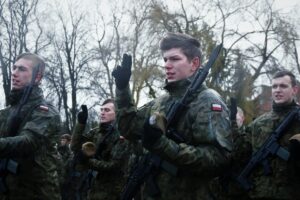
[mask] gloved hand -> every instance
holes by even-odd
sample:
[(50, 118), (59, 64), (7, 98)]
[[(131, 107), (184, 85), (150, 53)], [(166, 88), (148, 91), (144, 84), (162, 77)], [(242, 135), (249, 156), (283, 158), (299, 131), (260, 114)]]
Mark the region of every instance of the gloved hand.
[(290, 141), (289, 148), (290, 155), (290, 159), (296, 161), (300, 161), (300, 134), (295, 134), (297, 135), (292, 136), (289, 141)]
[(236, 119), (237, 110), (237, 106), (236, 99), (234, 98), (230, 98), (230, 120), (231, 120), (235, 121)]
[(124, 89), (129, 84), (130, 76), (131, 78), (131, 73), (132, 59), (131, 55), (125, 54), (124, 53), (121, 66), (118, 66), (113, 70), (112, 75), (115, 79), (116, 87), (120, 90)]
[(144, 124), (144, 132), (142, 138), (143, 146), (147, 148), (151, 147), (157, 140), (161, 137), (165, 130), (165, 119), (163, 118), (161, 118), (161, 116), (157, 114), (156, 115), (154, 114), (148, 118)]
[(86, 124), (88, 116), (88, 112), (87, 107), (86, 105), (81, 105), (81, 110), (77, 115), (77, 119), (80, 124)]
[(74, 159), (77, 164), (81, 164), (84, 165), (88, 163), (88, 161), (91, 157), (85, 154), (86, 153), (82, 151), (84, 150), (82, 150), (78, 151), (74, 156)]

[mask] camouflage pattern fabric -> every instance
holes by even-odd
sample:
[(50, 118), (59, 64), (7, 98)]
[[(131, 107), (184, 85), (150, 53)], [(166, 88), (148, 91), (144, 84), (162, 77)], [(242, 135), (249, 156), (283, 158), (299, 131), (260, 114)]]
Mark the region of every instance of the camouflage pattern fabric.
[(231, 126), (233, 137), (233, 149), (231, 155), (231, 162), (223, 176), (216, 178), (211, 182), (211, 189), (215, 195), (217, 200), (249, 200), (250, 198), (248, 194), (239, 184), (236, 180), (236, 178), (248, 162), (249, 158), (251, 157), (252, 151), (252, 147), (249, 141), (245, 131), (245, 125), (238, 128), (236, 120), (231, 120)]
[[(96, 157), (89, 160), (86, 166), (88, 169), (95, 170), (97, 173), (93, 179), (90, 191), (88, 195), (88, 199), (93, 200), (104, 200), (108, 199), (110, 200), (119, 199), (119, 196), (124, 184), (127, 177), (129, 152), (128, 143), (123, 137), (121, 137), (117, 130), (115, 130), (107, 136), (108, 132), (100, 128), (95, 128), (90, 131), (86, 134), (81, 134), (82, 136), (80, 140), (85, 142), (80, 142), (75, 139), (80, 139), (79, 132), (84, 129), (79, 123), (74, 134), (75, 142), (72, 138), (73, 147), (77, 146), (78, 148), (82, 143), (89, 141), (94, 142), (98, 147), (98, 144), (104, 145), (103, 150), (100, 155), (96, 155)], [(104, 143), (102, 140), (106, 138)]]
[[(295, 175), (293, 172), (300, 170), (300, 165), (294, 165), (289, 160), (288, 162), (274, 156), (274, 157), (269, 158), (269, 164), (272, 170), (272, 174), (267, 176), (264, 175), (264, 170), (262, 166), (258, 166), (250, 178), (254, 184), (254, 189), (250, 191), (249, 195), (253, 199), (279, 199), (283, 200), (300, 199), (300, 194), (299, 190), (300, 186), (300, 177)], [(280, 123), (291, 109), (294, 109), (297, 105), (292, 106), (288, 106), (280, 110), (280, 112), (272, 111), (264, 114), (251, 123), (246, 129), (250, 135), (250, 139), (254, 152), (260, 148), (260, 147), (269, 136), (272, 131), (275, 130)], [(299, 121), (295, 120), (295, 122), (289, 127), (284, 136), (280, 139), (279, 144), (284, 148), (288, 149), (289, 142), (289, 138), (296, 134), (300, 133), (300, 125)], [(295, 170), (293, 166), (299, 166)]]
[[(15, 104), (6, 108), (0, 111), (0, 158), (9, 158), (15, 160), (19, 165), (19, 170), (16, 175), (8, 173), (5, 179), (5, 181), (9, 189), (8, 194), (1, 194), (0, 199), (14, 199), (12, 200), (36, 199), (51, 200), (60, 199), (57, 171), (56, 160), (57, 151), (55, 147), (61, 123), (60, 116), (57, 110), (51, 105), (44, 102), (42, 90), (38, 87), (34, 87), (32, 93), (27, 102), (23, 107), (20, 113), (20, 115), (23, 119), (18, 133), (13, 133), (17, 136), (9, 136), (7, 133), (7, 128), (8, 118), (13, 111), (17, 108), (18, 104)], [(14, 103), (18, 102), (18, 99), (14, 99)]]
[[(213, 178), (218, 176), (223, 173), (224, 167), (229, 164), (230, 151), (232, 150), (232, 139), (229, 118), (229, 112), (227, 107), (217, 92), (202, 86), (196, 94), (184, 113), (181, 117), (177, 126), (173, 127), (186, 138), (186, 142), (178, 144), (168, 138), (164, 135), (156, 142), (150, 150), (158, 155), (162, 158), (174, 164), (179, 168), (179, 172), (177, 176), (172, 176), (161, 170), (155, 179), (161, 191), (161, 196), (154, 199), (214, 199), (209, 189), (209, 183)], [(165, 116), (170, 106), (184, 94), (191, 81), (190, 79), (186, 79), (179, 81), (170, 83), (165, 86), (166, 94), (156, 99), (151, 103), (146, 105), (138, 110), (136, 109), (128, 87), (123, 90), (116, 90), (117, 103), (118, 125), (120, 132), (128, 139), (134, 141), (140, 139), (143, 132), (144, 121), (153, 113), (157, 112)], [(152, 199), (146, 193), (146, 199)]]

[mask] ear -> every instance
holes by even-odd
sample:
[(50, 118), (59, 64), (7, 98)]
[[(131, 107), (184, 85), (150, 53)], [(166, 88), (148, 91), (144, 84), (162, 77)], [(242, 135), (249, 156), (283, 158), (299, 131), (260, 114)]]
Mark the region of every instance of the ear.
[(190, 69), (194, 72), (199, 68), (201, 63), (200, 62), (200, 58), (198, 57), (194, 57), (196, 58), (193, 58), (191, 62), (192, 62), (192, 69)]
[(297, 85), (293, 87), (293, 90), (295, 97), (299, 91), (299, 86)]
[(42, 74), (39, 72), (38, 72), (35, 79), (35, 83), (39, 83), (40, 82), (42, 78)]

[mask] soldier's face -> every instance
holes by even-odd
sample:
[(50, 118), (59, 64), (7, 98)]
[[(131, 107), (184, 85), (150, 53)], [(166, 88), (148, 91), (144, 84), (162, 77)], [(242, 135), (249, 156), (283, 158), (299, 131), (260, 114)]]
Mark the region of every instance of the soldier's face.
[(194, 58), (193, 60), (189, 61), (187, 57), (182, 53), (181, 49), (177, 48), (173, 48), (171, 49), (163, 52), (163, 57), (165, 64), (164, 63), (165, 68), (166, 80), (167, 78), (168, 82), (172, 82), (184, 79), (190, 76), (195, 73), (195, 72), (198, 68), (200, 64), (200, 62), (199, 58)]
[(103, 123), (110, 123), (114, 121), (115, 119), (115, 108), (113, 103), (108, 103), (101, 106), (100, 112), (101, 110), (100, 117), (100, 122)]
[(61, 146), (64, 146), (69, 144), (70, 142), (66, 139), (61, 139), (60, 142)]
[(287, 75), (285, 75), (285, 76), (273, 79), (272, 82), (272, 97), (273, 101), (277, 104), (288, 104), (292, 102), (297, 92), (297, 86), (292, 87), (291, 78)]
[(18, 90), (23, 88), (28, 85), (31, 81), (33, 68), (33, 62), (30, 60), (21, 58), (15, 62), (12, 68), (11, 81), (11, 89)]

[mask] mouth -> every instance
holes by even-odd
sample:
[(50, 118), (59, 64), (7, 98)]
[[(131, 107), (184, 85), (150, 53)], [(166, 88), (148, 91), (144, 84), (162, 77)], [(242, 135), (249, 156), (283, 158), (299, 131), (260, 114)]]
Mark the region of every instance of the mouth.
[(172, 79), (175, 75), (175, 73), (169, 72), (167, 72), (166, 75), (167, 79)]

